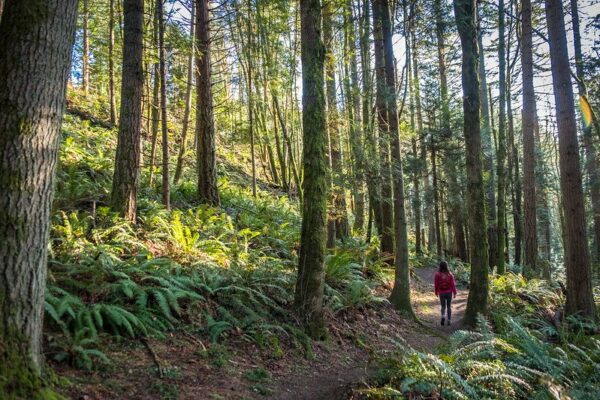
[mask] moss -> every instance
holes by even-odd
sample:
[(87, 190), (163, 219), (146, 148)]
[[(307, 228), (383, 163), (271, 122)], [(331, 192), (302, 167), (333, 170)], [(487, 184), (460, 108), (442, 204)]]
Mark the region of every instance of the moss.
[(27, 349), (23, 340), (19, 339), (20, 333), (11, 334), (11, 332), (16, 332), (16, 329), (9, 329), (8, 340), (0, 341), (0, 398), (7, 400), (63, 400), (65, 398), (53, 390), (52, 386), (58, 381), (51, 376), (45, 376), (36, 368), (28, 354)]

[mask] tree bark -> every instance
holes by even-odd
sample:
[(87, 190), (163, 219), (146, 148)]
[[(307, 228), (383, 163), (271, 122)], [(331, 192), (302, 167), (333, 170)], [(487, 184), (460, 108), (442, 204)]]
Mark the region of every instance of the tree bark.
[(109, 95), (110, 117), (110, 121), (113, 126), (116, 124), (117, 115), (116, 114), (116, 100), (115, 91), (114, 68), (114, 0), (110, 0), (109, 5), (109, 52), (108, 56), (109, 80)]
[(464, 121), (463, 126), (466, 154), (467, 189), (468, 231), (471, 239), (470, 248), (471, 275), (470, 280), (470, 288), (465, 315), (465, 323), (470, 326), (475, 325), (478, 313), (487, 314), (489, 260), (486, 225), (484, 186), (481, 155), (481, 131), (479, 117), (480, 107), (478, 69), (478, 57), (477, 30), (475, 21), (476, 7), (474, 0), (454, 0), (455, 17), (460, 37), (462, 52), (462, 76)]
[(550, 54), (559, 142), (561, 192), (565, 217), (565, 261), (567, 273), (567, 291), (566, 312), (571, 315), (580, 314), (591, 318), (595, 318), (595, 307), (592, 289), (592, 279), (589, 250), (586, 238), (586, 226), (582, 182), (573, 93), (570, 75), (570, 69), (563, 9), (561, 0), (545, 0), (546, 16), (548, 27), (548, 35), (550, 48)]
[[(510, 63), (512, 36), (512, 28), (516, 25), (511, 20), (510, 24), (511, 28), (508, 36), (506, 60), (508, 68), (506, 76), (506, 90), (507, 96), (506, 100), (508, 129), (509, 155), (509, 181), (511, 184), (511, 191), (512, 209), (514, 233), (514, 252), (513, 263), (517, 265), (521, 265), (522, 242), (522, 203), (521, 184), (519, 156), (517, 147), (515, 144), (515, 133), (512, 106), (512, 69), (514, 66), (517, 58), (515, 54), (514, 62)], [(512, 7), (515, 3), (515, 0), (511, 0), (511, 13)], [(518, 53), (518, 43), (516, 53)]]
[(59, 144), (59, 135), (76, 25), (77, 0), (49, 0), (34, 3), (15, 0), (6, 0), (0, 25), (0, 125), (0, 231), (0, 344), (0, 374), (3, 378), (0, 387), (15, 391), (15, 398), (34, 398), (32, 393), (23, 393), (22, 385), (31, 385), (43, 366), (42, 343), (42, 325), (47, 263), (47, 252), (55, 173)]
[(178, 183), (181, 177), (183, 170), (183, 166), (185, 155), (187, 151), (187, 136), (189, 128), (190, 117), (192, 104), (192, 95), (194, 83), (194, 64), (196, 48), (195, 45), (195, 24), (196, 2), (192, 1), (191, 17), (190, 22), (190, 34), (191, 46), (190, 53), (188, 57), (187, 86), (186, 88), (185, 107), (182, 128), (181, 140), (174, 177), (174, 184)]
[(394, 251), (394, 225), (392, 189), (392, 179), (390, 159), (390, 136), (388, 122), (388, 103), (386, 100), (386, 80), (384, 46), (382, 22), (381, 18), (375, 16), (375, 3), (379, 0), (373, 0), (373, 14), (375, 67), (376, 83), (376, 105), (379, 134), (379, 138), (381, 189), (380, 197), (381, 201), (382, 230), (380, 231), (381, 237), (381, 250), (384, 256), (391, 264)]
[(149, 163), (149, 186), (153, 185), (154, 169), (156, 161), (156, 149), (160, 120), (160, 81), (159, 72), (160, 66), (159, 61), (159, 30), (158, 7), (156, 7), (156, 2), (154, 2), (153, 25), (153, 43), (156, 47), (156, 60), (153, 66), (153, 76), (154, 80), (153, 84), (152, 105), (151, 104), (152, 112), (152, 124), (151, 147), (151, 151)]
[(410, 296), (409, 253), (408, 249), (407, 226), (405, 212), (405, 201), (402, 164), (401, 158), (396, 95), (396, 86), (395, 63), (392, 38), (392, 22), (389, 9), (388, 0), (373, 0), (373, 17), (375, 22), (374, 26), (380, 26), (383, 42), (385, 74), (385, 86), (378, 85), (378, 90), (385, 90), (383, 95), (387, 103), (387, 117), (386, 122), (389, 128), (391, 139), (391, 152), (393, 177), (394, 207), (395, 257), (395, 273), (394, 286), (389, 300), (397, 309), (410, 315), (414, 315), (411, 307)]
[(156, 0), (158, 12), (159, 34), (159, 63), (160, 87), (161, 130), (162, 136), (162, 204), (168, 209), (170, 209), (170, 191), (169, 168), (168, 126), (167, 109), (167, 99), (166, 88), (167, 84), (166, 63), (166, 55), (164, 35), (166, 22), (165, 21), (163, 6), (163, 0)]
[[(461, 201), (461, 190), (458, 178), (458, 158), (454, 151), (451, 150), (447, 152), (443, 166), (444, 174), (448, 180), (448, 193), (447, 197), (448, 207), (448, 217), (453, 228), (454, 233), (455, 251), (456, 255), (463, 260), (467, 259), (467, 253), (465, 237), (463, 229), (464, 220), (460, 205)], [(451, 128), (451, 118), (449, 106), (447, 75), (445, 40), (444, 35), (446, 28), (446, 24), (444, 20), (444, 12), (441, 0), (434, 0), (433, 7), (436, 23), (436, 33), (438, 66), (438, 70), (440, 77), (440, 88), (442, 115), (441, 114), (442, 136), (445, 142), (450, 143), (454, 141), (453, 134)]]
[(142, 63), (143, 59), (143, 25), (144, 13), (143, 0), (126, 0), (124, 4), (124, 30), (123, 53), (129, 55), (123, 59), (121, 94), (121, 101), (120, 120), (111, 198), (111, 207), (130, 221), (136, 221), (137, 192), (139, 181), (140, 157), (140, 145), (142, 114), (142, 97), (144, 78)]
[(350, 131), (349, 138), (354, 162), (353, 175), (355, 180), (352, 186), (352, 190), (355, 208), (355, 213), (354, 230), (363, 231), (364, 227), (365, 202), (364, 193), (364, 151), (363, 134), (359, 120), (360, 112), (360, 95), (357, 60), (357, 53), (355, 47), (355, 41), (356, 37), (352, 1), (347, 0), (345, 8), (345, 65), (350, 64), (349, 76), (347, 74), (347, 93), (348, 103), (347, 105), (349, 117)]
[[(589, 181), (589, 187), (591, 200), (594, 230), (594, 243), (592, 255), (594, 262), (600, 262), (600, 177), (598, 171), (598, 165), (597, 154), (592, 135), (592, 123), (586, 124), (582, 119), (583, 139), (586, 159), (585, 166)], [(581, 45), (581, 38), (577, 0), (570, 0), (573, 31), (576, 72), (578, 80), (578, 93), (580, 97), (587, 95), (586, 91), (583, 64), (583, 57)]]
[(329, 170), (326, 155), (327, 148), (324, 79), (325, 48), (321, 39), (321, 20), (322, 16), (320, 0), (300, 0), (301, 24), (301, 49), (303, 105), (302, 121), (304, 141), (304, 158), (303, 164), (304, 174), (303, 189), (304, 197), (298, 272), (295, 294), (295, 305), (301, 320), (311, 337), (319, 339), (324, 337), (325, 329), (323, 310), (324, 268)]
[(373, 84), (371, 70), (371, 57), (369, 44), (370, 40), (371, 27), (370, 22), (370, 0), (362, 0), (362, 13), (360, 17), (360, 39), (359, 41), (360, 47), (362, 74), (362, 126), (365, 138), (365, 174), (366, 178), (369, 203), (369, 214), (374, 221), (379, 234), (383, 233), (383, 222), (381, 196), (381, 176), (379, 154), (377, 150), (377, 140), (372, 122), (372, 102)]
[(432, 136), (431, 151), (432, 179), (432, 187), (434, 211), (435, 232), (436, 240), (436, 254), (439, 260), (444, 257), (443, 248), (443, 238), (441, 230), (440, 215), (440, 205), (437, 168), (437, 156), (436, 145)]
[(213, 112), (213, 97), (211, 81), (210, 45), (208, 0), (195, 0), (197, 13), (196, 23), (198, 52), (196, 84), (198, 85), (196, 106), (197, 110), (196, 124), (197, 146), (198, 189), (198, 197), (201, 202), (214, 205), (220, 205), (217, 181), (216, 158), (216, 135)]
[(347, 210), (344, 190), (342, 185), (343, 173), (342, 156), (339, 127), (339, 115), (337, 105), (337, 90), (335, 72), (335, 58), (333, 50), (334, 41), (333, 40), (334, 20), (333, 15), (334, 9), (331, 3), (327, 2), (325, 5), (323, 17), (323, 37), (325, 48), (325, 61), (326, 95), (330, 161), (331, 169), (331, 200), (328, 224), (328, 235), (327, 247), (333, 248), (337, 239), (345, 239), (349, 234)]
[(534, 131), (537, 114), (533, 78), (532, 11), (531, 0), (522, 0), (522, 32), (521, 55), (523, 90), (522, 127), (523, 141), (523, 180), (524, 202), (524, 251), (525, 255), (524, 266), (532, 271), (536, 271), (537, 255), (537, 229), (535, 175), (535, 144)]
[[(497, 256), (497, 217), (496, 213), (495, 176), (493, 155), (492, 132), (490, 110), (490, 100), (488, 96), (488, 90), (482, 35), (480, 28), (478, 34), (479, 58), (479, 71), (480, 89), (481, 111), (481, 133), (483, 148), (484, 181), (486, 201), (487, 220), (488, 218), (487, 230), (489, 250), (489, 264), (491, 269), (496, 264)], [(481, 18), (479, 18), (478, 25), (481, 21)]]
[(496, 265), (498, 274), (505, 274), (505, 253), (507, 229), (506, 228), (506, 171), (505, 169), (506, 159), (506, 89), (505, 26), (505, 5), (504, 0), (499, 0), (498, 17), (499, 15), (499, 39), (498, 46), (499, 68), (499, 108), (498, 131), (497, 164), (497, 181), (498, 185), (497, 200), (497, 256)]

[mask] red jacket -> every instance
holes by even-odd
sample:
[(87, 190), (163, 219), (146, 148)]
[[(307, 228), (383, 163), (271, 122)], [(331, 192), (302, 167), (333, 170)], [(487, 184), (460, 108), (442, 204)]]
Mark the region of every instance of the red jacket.
[(448, 277), (441, 277), (447, 273), (436, 272), (434, 276), (434, 285), (435, 295), (437, 296), (441, 294), (448, 293), (452, 293), (455, 295), (457, 294), (454, 277), (452, 273), (448, 272), (447, 274), (449, 277), (450, 288), (445, 290), (440, 289), (440, 284), (443, 279), (448, 279)]

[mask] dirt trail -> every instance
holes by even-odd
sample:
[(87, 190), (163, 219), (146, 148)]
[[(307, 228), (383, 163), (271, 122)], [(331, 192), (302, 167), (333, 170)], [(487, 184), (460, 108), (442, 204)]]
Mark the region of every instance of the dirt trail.
[(468, 294), (468, 290), (457, 288), (457, 294), (456, 298), (452, 300), (452, 325), (448, 325), (440, 326), (440, 304), (439, 300), (434, 293), (434, 280), (435, 268), (418, 268), (415, 271), (419, 281), (414, 284), (416, 289), (413, 293), (413, 305), (415, 312), (420, 320), (428, 327), (434, 329), (443, 335), (448, 336), (454, 332), (462, 328), (462, 322), (466, 306)]
[(410, 346), (422, 351), (435, 351), (452, 333), (461, 328), (468, 291), (459, 289), (456, 298), (452, 301), (453, 321), (451, 326), (440, 326), (440, 318), (439, 299), (434, 295), (433, 282), (435, 268), (419, 268), (415, 270), (416, 276), (412, 283), (412, 292), (413, 308), (422, 325), (401, 316), (387, 303), (374, 311), (365, 310), (364, 320), (352, 320), (342, 326), (329, 326), (338, 339), (334, 345), (325, 346), (317, 344), (320, 349), (316, 360), (300, 364), (274, 378), (274, 392), (268, 399), (285, 400), (293, 400), (347, 399), (350, 390), (367, 381), (375, 370), (375, 366), (369, 364), (370, 353), (356, 346), (356, 338), (360, 337), (373, 348), (380, 351), (393, 350), (394, 346), (393, 341), (406, 341)]

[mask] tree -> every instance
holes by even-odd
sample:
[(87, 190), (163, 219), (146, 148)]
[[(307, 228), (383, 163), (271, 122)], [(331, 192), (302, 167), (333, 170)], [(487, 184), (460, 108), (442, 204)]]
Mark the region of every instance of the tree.
[(498, 9), (499, 25), (498, 57), (499, 61), (499, 112), (497, 146), (497, 230), (497, 256), (496, 263), (498, 275), (505, 273), (505, 257), (506, 237), (507, 233), (506, 226), (506, 172), (505, 168), (507, 155), (506, 146), (506, 58), (505, 54), (506, 50), (505, 41), (505, 5), (504, 0), (500, 0)]
[(566, 312), (570, 314), (580, 314), (591, 318), (595, 317), (595, 307), (592, 289), (592, 280), (589, 251), (586, 235), (586, 227), (582, 181), (574, 104), (573, 91), (572, 87), (563, 8), (561, 0), (545, 0), (552, 75), (558, 131), (560, 162), (560, 180), (561, 194), (565, 219), (565, 262), (567, 273), (567, 295)]
[(301, 26), (302, 100), (302, 119), (304, 146), (303, 214), (301, 233), (298, 273), (295, 292), (295, 305), (302, 322), (312, 338), (322, 338), (325, 332), (323, 312), (324, 268), (329, 170), (326, 157), (327, 146), (324, 83), (325, 48), (320, 36), (322, 12), (320, 0), (300, 0)]
[(535, 272), (537, 260), (537, 231), (535, 173), (535, 141), (534, 132), (537, 115), (533, 78), (533, 55), (532, 32), (532, 8), (530, 0), (522, 0), (522, 22), (521, 53), (523, 92), (522, 124), (523, 146), (523, 178), (524, 212), (524, 251), (525, 255), (524, 266)]
[(110, 120), (112, 125), (116, 125), (116, 97), (115, 92), (114, 69), (114, 12), (115, 14), (114, 5), (114, 0), (109, 0), (109, 18), (108, 22), (109, 26), (109, 41), (108, 39), (109, 47), (108, 61), (109, 75), (109, 94), (110, 116)]
[(142, 116), (142, 99), (144, 80), (142, 61), (143, 57), (143, 34), (144, 4), (143, 0), (126, 0), (124, 4), (124, 29), (123, 52), (127, 56), (123, 58), (121, 93), (120, 120), (111, 198), (111, 207), (130, 221), (136, 221), (137, 191), (139, 183), (141, 122)]
[[(483, 147), (483, 154), (485, 177), (484, 181), (486, 201), (486, 207), (488, 222), (487, 230), (489, 250), (488, 254), (490, 267), (494, 266), (497, 260), (497, 254), (499, 250), (497, 248), (497, 223), (495, 181), (494, 163), (492, 139), (492, 131), (490, 109), (490, 100), (488, 93), (487, 77), (483, 44), (483, 32), (481, 26), (478, 33), (479, 59), (479, 68), (481, 116), (481, 132)], [(482, 18), (481, 16), (477, 22), (480, 27)], [(476, 3), (480, 5), (480, 0)], [(480, 15), (483, 10), (479, 10)]]
[[(449, 181), (448, 186), (448, 194), (447, 198), (448, 206), (448, 217), (452, 226), (454, 231), (455, 251), (456, 255), (464, 261), (467, 261), (466, 237), (463, 229), (464, 219), (460, 205), (461, 201), (461, 190), (458, 179), (458, 158), (455, 151), (448, 151), (443, 165), (445, 175)], [(438, 70), (440, 78), (440, 88), (442, 115), (442, 137), (446, 143), (454, 141), (451, 125), (451, 118), (449, 104), (446, 58), (445, 56), (446, 50), (444, 34), (446, 30), (446, 23), (444, 19), (444, 9), (442, 0), (434, 0), (433, 7), (436, 23), (436, 35), (438, 62)]]
[(339, 116), (337, 102), (337, 95), (335, 71), (334, 40), (333, 34), (334, 30), (334, 8), (332, 2), (327, 2), (324, 10), (323, 21), (323, 37), (325, 48), (326, 100), (329, 143), (329, 151), (331, 170), (331, 187), (332, 197), (330, 207), (330, 213), (328, 222), (327, 245), (329, 248), (333, 248), (337, 239), (345, 239), (349, 234), (348, 219), (346, 205), (345, 195), (341, 180), (343, 175), (341, 144), (339, 128)]
[(196, 106), (197, 163), (198, 173), (198, 197), (201, 202), (216, 205), (220, 204), (217, 182), (216, 159), (216, 135), (213, 112), (213, 97), (211, 81), (210, 42), (208, 0), (195, 0), (197, 13), (196, 24), (196, 38), (199, 56), (197, 57), (196, 66), (197, 101)]
[(395, 62), (393, 50), (392, 31), (388, 0), (375, 0), (373, 6), (373, 17), (380, 21), (373, 25), (381, 27), (384, 47), (385, 76), (385, 86), (379, 84), (377, 88), (385, 90), (384, 96), (387, 104), (387, 119), (391, 140), (391, 149), (394, 207), (395, 258), (395, 275), (394, 286), (390, 298), (391, 303), (398, 309), (407, 313), (413, 315), (410, 299), (410, 286), (409, 259), (404, 189), (400, 144), (396, 95), (396, 87)]
[(42, 325), (50, 218), (61, 121), (76, 24), (77, 0), (49, 0), (35, 3), (13, 0), (8, 0), (4, 6), (0, 30), (0, 131), (0, 235), (0, 374), (0, 389), (16, 390), (16, 398), (33, 398), (32, 393), (24, 393), (28, 385), (34, 385), (43, 364), (42, 347)]
[[(600, 262), (600, 176), (598, 170), (598, 165), (597, 154), (592, 135), (592, 123), (586, 124), (584, 120), (583, 125), (583, 135), (582, 135), (586, 158), (585, 166), (589, 180), (589, 187), (591, 200), (594, 230), (594, 245), (593, 258), (595, 262)], [(581, 45), (581, 38), (578, 7), (577, 0), (570, 0), (573, 30), (573, 36), (578, 93), (580, 97), (587, 97), (584, 73), (583, 57)]]
[(480, 102), (479, 95), (477, 31), (475, 22), (476, 6), (474, 0), (454, 0), (454, 11), (462, 48), (462, 78), (463, 100), (463, 127), (466, 152), (467, 194), (468, 222), (469, 234), (471, 239), (470, 250), (471, 271), (470, 288), (465, 315), (465, 324), (474, 326), (478, 313), (487, 313), (488, 282), (488, 274), (489, 270), (484, 193), (481, 153), (481, 131), (479, 122)]
[(391, 165), (390, 160), (390, 136), (388, 124), (388, 106), (386, 98), (386, 87), (385, 62), (382, 21), (380, 17), (375, 17), (375, 2), (379, 0), (372, 0), (373, 14), (373, 27), (375, 66), (376, 88), (376, 106), (379, 136), (380, 170), (380, 178), (381, 190), (380, 194), (381, 202), (381, 210), (382, 224), (380, 233), (381, 237), (381, 251), (387, 258), (390, 264), (394, 253), (394, 226)]
[(181, 139), (174, 178), (174, 183), (177, 184), (180, 180), (183, 169), (183, 164), (185, 155), (187, 148), (187, 136), (189, 128), (189, 123), (192, 104), (192, 88), (193, 90), (195, 44), (194, 38), (195, 34), (195, 8), (196, 3), (194, 0), (192, 3), (190, 26), (191, 49), (188, 58), (187, 82), (185, 100), (185, 107), (182, 128)]
[(160, 90), (161, 129), (162, 137), (162, 204), (168, 209), (170, 209), (170, 191), (169, 168), (168, 126), (167, 111), (167, 84), (166, 61), (165, 38), (164, 40), (165, 26), (165, 22), (163, 0), (156, 0), (159, 34), (159, 68)]
[(355, 209), (355, 215), (354, 228), (362, 232), (364, 225), (364, 211), (365, 206), (364, 191), (364, 149), (363, 134), (359, 120), (361, 108), (357, 58), (358, 56), (355, 46), (356, 37), (353, 9), (351, 0), (347, 0), (345, 6), (345, 30), (344, 41), (345, 68), (350, 64), (350, 73), (346, 71), (345, 88), (348, 98), (349, 135), (352, 155), (354, 160), (353, 167), (355, 181), (352, 187)]

